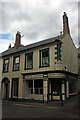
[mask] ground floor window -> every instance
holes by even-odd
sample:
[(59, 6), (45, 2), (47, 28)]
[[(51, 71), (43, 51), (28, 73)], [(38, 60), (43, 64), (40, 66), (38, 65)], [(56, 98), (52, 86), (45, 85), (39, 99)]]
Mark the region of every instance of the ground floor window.
[(18, 78), (14, 78), (13, 80), (12, 78), (12, 96), (14, 97), (18, 97)]
[(29, 83), (30, 94), (43, 94), (43, 80), (30, 80)]
[(76, 82), (74, 81), (70, 81), (69, 84), (69, 94), (77, 93), (76, 92)]

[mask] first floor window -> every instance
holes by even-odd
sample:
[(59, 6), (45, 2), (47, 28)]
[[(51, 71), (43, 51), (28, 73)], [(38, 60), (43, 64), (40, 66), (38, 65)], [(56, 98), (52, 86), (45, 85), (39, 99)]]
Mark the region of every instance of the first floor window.
[(4, 59), (3, 66), (3, 72), (8, 72), (9, 66), (9, 59)]
[(33, 53), (31, 52), (32, 53), (28, 53), (24, 56), (26, 57), (25, 60), (25, 69), (32, 69), (33, 67)]
[(19, 65), (20, 57), (18, 56), (16, 57), (14, 57), (14, 61), (13, 70), (16, 71), (14, 70), (19, 70)]
[(40, 50), (40, 67), (43, 66), (41, 67), (49, 66), (49, 49), (48, 48), (46, 49)]

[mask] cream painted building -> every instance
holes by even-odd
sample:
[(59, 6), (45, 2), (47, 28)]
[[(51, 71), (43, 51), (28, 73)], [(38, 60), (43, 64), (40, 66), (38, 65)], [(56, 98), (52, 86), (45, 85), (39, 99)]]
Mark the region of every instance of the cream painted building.
[(53, 38), (48, 39), (38, 42), (25, 46), (24, 47), (21, 43), (21, 37), (20, 32), (17, 32), (16, 37), (15, 43), (14, 47), (9, 46), (9, 49), (5, 51), (2, 53), (3, 63), (2, 83), (2, 98), (5, 99), (26, 101), (29, 100), (43, 101), (46, 102), (56, 100), (60, 100), (62, 96), (63, 101), (64, 100), (66, 100), (71, 95), (77, 94), (77, 90), (78, 72), (78, 64), (77, 51), (72, 39), (70, 35), (69, 27), (68, 22), (68, 18), (65, 12), (64, 11), (63, 20), (63, 35), (61, 32), (60, 35)]

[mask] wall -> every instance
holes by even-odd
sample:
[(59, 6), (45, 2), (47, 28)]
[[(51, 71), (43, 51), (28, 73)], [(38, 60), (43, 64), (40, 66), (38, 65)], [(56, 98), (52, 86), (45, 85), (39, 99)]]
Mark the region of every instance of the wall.
[[(19, 54), (9, 56), (9, 71), (8, 73), (2, 73), (2, 77), (5, 78), (3, 77), (8, 77), (8, 78), (10, 81), (9, 97), (11, 97), (11, 90), (12, 82), (12, 78), (17, 78), (18, 76), (19, 80), (19, 92), (18, 96), (19, 98), (23, 98), (24, 96), (24, 88), (23, 77), (21, 73), (25, 73), (38, 72), (43, 71), (54, 70), (56, 65), (55, 64), (55, 45), (53, 44), (49, 44), (51, 45), (45, 45), (47, 46), (40, 47), (30, 50), (28, 50), (24, 52), (22, 52)], [(49, 48), (49, 51), (50, 55), (49, 53), (50, 59), (50, 67), (47, 67), (39, 68), (39, 50), (44, 49), (45, 48)], [(28, 52), (33, 52), (33, 69), (28, 70), (24, 70), (25, 62), (25, 53), (30, 53)], [(20, 70), (18, 71), (13, 71), (13, 57), (18, 55), (19, 55), (20, 55)], [(7, 58), (8, 58), (8, 57), (4, 57)]]
[[(67, 33), (65, 37), (65, 38), (62, 39), (63, 44), (62, 47), (62, 55), (63, 65), (63, 69), (73, 73), (78, 74), (78, 63), (77, 52), (76, 47), (75, 47), (73, 42), (71, 38)], [(65, 68), (66, 66), (66, 70)]]

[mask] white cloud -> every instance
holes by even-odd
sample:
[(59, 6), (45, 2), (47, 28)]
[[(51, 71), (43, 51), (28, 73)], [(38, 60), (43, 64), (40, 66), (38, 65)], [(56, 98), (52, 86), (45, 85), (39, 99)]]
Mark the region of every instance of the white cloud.
[[(3, 0), (2, 5), (1, 3), (2, 9), (2, 23), (0, 22), (2, 25), (2, 30), (0, 27), (0, 33), (1, 31), (4, 33), (10, 33), (14, 35), (14, 37), (15, 38), (16, 31), (20, 31), (23, 36), (24, 33), (24, 37), (22, 39), (22, 44), (26, 45), (28, 42), (28, 44), (31, 43), (41, 40), (51, 37), (57, 36), (63, 28), (62, 17), (64, 11), (66, 11), (69, 19), (69, 24), (72, 38), (77, 47), (78, 45), (78, 4), (76, 0), (75, 4), (73, 0), (73, 2), (66, 2), (66, 3), (62, 1), (56, 0), (57, 1), (49, 0), (51, 1), (47, 0), (20, 0), (17, 2), (14, 0), (13, 0), (12, 4), (11, 1), (7, 0)], [(0, 49), (3, 49), (2, 52), (4, 49), (4, 46)], [(7, 50), (6, 44), (5, 47)], [(14, 43), (15, 39), (13, 41)], [(8, 43), (7, 43), (8, 45), (10, 44)], [(1, 42), (0, 44), (1, 46)]]

